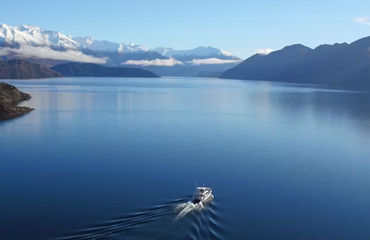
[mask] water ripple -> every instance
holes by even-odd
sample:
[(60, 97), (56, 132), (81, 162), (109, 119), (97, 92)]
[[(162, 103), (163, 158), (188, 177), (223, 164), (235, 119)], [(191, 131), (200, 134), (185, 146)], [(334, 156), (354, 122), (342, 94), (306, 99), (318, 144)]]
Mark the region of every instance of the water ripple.
[(80, 240), (86, 239), (105, 240), (110, 239), (114, 240), (125, 239), (180, 239), (192, 239), (203, 240), (224, 239), (224, 228), (222, 224), (217, 203), (213, 201), (209, 204), (201, 211), (192, 211), (185, 215), (180, 219), (175, 219), (178, 212), (178, 206), (189, 204), (190, 196), (172, 200), (138, 211), (134, 213), (118, 217), (114, 219), (90, 226), (73, 233), (67, 236), (56, 238), (59, 240), (69, 240), (73, 239)]

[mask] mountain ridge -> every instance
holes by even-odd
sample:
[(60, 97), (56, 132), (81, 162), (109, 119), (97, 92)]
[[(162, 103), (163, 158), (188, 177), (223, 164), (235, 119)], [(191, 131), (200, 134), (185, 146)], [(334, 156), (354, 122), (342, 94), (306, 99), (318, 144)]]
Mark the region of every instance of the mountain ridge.
[(135, 77), (158, 78), (159, 76), (149, 71), (137, 68), (115, 67), (106, 67), (101, 65), (90, 63), (67, 63), (63, 64), (57, 65), (51, 68), (52, 69), (58, 72), (64, 76), (71, 77)]
[(257, 80), (280, 81), (299, 83), (319, 84), (340, 86), (352, 88), (361, 88), (370, 89), (370, 37), (364, 37), (349, 44), (343, 43), (330, 45), (324, 44), (312, 49), (302, 45), (297, 44), (285, 47), (266, 55), (254, 55), (248, 58), (238, 65), (224, 72), (220, 78), (228, 78)]
[[(104, 64), (110, 67), (127, 66), (137, 66), (145, 68), (147, 66), (165, 67), (179, 65), (185, 65), (193, 71), (197, 72), (199, 68), (198, 65), (213, 65), (213, 69), (220, 71), (226, 70), (220, 65), (225, 64), (233, 66), (240, 62), (239, 58), (224, 50), (211, 47), (199, 47), (187, 50), (177, 50), (170, 48), (157, 48), (151, 49), (145, 46), (132, 43), (127, 44), (95, 39), (91, 37), (72, 37), (57, 31), (45, 30), (38, 26), (20, 25), (22, 26), (13, 26), (5, 24), (0, 24), (0, 58), (7, 60), (17, 58), (31, 61), (48, 65), (55, 65), (64, 61), (69, 62), (80, 62)], [(160, 70), (158, 72), (167, 72)]]
[(0, 60), (0, 79), (24, 79), (47, 78), (52, 78), (61, 77), (63, 76), (59, 73), (51, 69), (45, 67), (39, 64), (33, 63), (28, 62), (23, 60), (16, 60), (4, 61)]

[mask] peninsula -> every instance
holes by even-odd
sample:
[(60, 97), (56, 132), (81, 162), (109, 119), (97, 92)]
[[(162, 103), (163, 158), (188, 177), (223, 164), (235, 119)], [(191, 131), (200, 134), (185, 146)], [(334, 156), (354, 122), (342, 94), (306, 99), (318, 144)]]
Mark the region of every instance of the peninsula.
[(0, 121), (18, 117), (27, 113), (28, 113), (33, 110), (32, 108), (21, 106), (16, 106), (21, 102), (27, 100), (28, 100), (32, 97), (30, 95), (21, 91), (20, 91), (15, 87), (9, 84), (5, 83), (0, 83)]

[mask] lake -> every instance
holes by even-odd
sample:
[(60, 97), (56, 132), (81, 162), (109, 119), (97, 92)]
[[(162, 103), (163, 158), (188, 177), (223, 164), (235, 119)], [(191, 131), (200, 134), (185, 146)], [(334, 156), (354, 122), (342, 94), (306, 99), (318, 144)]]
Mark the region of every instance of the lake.
[[(272, 240), (305, 239), (370, 240), (370, 93), (336, 90), (315, 86), (278, 83), (198, 78), (166, 78), (158, 79), (106, 78), (71, 78), (16, 81), (5, 81), (32, 95), (32, 99), (22, 104), (36, 109), (31, 113), (16, 119), (0, 123), (0, 227), (1, 239), (230, 239)], [(212, 186), (215, 199), (202, 212), (194, 211), (177, 220), (175, 207), (190, 201), (196, 186)]]

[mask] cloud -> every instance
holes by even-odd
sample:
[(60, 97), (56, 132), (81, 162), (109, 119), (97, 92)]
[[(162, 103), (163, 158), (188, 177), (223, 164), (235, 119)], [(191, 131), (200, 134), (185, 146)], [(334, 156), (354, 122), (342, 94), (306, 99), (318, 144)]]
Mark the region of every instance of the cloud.
[(272, 52), (275, 51), (269, 48), (264, 48), (266, 49), (257, 49), (255, 52), (255, 54), (266, 55), (267, 55)]
[(221, 59), (215, 58), (207, 58), (205, 59), (194, 59), (190, 61), (187, 62), (187, 63), (195, 65), (210, 64), (220, 64), (237, 63), (241, 61), (241, 60), (230, 59), (228, 60)]
[(145, 60), (129, 60), (123, 63), (123, 64), (130, 65), (150, 66), (170, 66), (179, 65), (183, 65), (183, 63), (173, 58), (169, 58), (171, 59), (163, 59)]
[(4, 48), (0, 48), (0, 56), (13, 55), (17, 57), (26, 58), (40, 58), (45, 59), (62, 60), (79, 62), (98, 63), (102, 64), (106, 62), (106, 58), (99, 58), (83, 54), (82, 52), (74, 50), (61, 51), (57, 51), (47, 47), (38, 47), (26, 46), (22, 46), (19, 48), (10, 48), (6, 47)]
[(370, 25), (370, 17), (357, 17), (359, 18), (355, 18), (354, 21), (354, 22), (367, 25)]
[(220, 50), (223, 55), (228, 56), (233, 56), (233, 54), (225, 50), (221, 50), (223, 49)]

